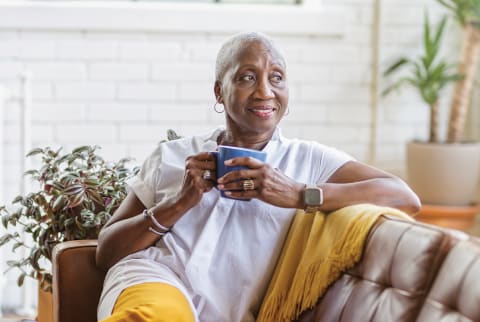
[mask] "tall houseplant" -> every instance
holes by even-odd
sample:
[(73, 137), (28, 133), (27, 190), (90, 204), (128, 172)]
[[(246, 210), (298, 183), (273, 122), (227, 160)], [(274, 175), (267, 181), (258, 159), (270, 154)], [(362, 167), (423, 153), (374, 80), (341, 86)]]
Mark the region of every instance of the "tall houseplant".
[(480, 0), (436, 0), (441, 4), (452, 12), (457, 21), (461, 26), (463, 30), (463, 40), (459, 66), (459, 73), (465, 76), (464, 80), (457, 82), (451, 104), (448, 128), (447, 142), (452, 143), (458, 143), (462, 140), (465, 127), (466, 116), (468, 111), (472, 91), (478, 66), (478, 62), (480, 54)]
[(385, 76), (390, 77), (401, 68), (410, 67), (410, 73), (406, 76), (398, 79), (384, 91), (385, 95), (394, 89), (406, 85), (410, 85), (417, 89), (423, 100), (430, 108), (430, 121), (429, 140), (425, 142), (408, 142), (407, 147), (407, 175), (409, 183), (424, 203), (429, 204), (457, 206), (467, 206), (473, 201), (477, 187), (480, 170), (478, 165), (480, 161), (480, 147), (476, 144), (449, 144), (440, 141), (438, 130), (438, 102), (443, 88), (450, 83), (463, 81), (463, 75), (451, 70), (453, 67), (439, 57), (442, 37), (445, 29), (446, 21), (445, 16), (433, 31), (426, 15), (424, 26), (423, 46), (424, 53), (415, 59), (402, 58), (386, 69)]

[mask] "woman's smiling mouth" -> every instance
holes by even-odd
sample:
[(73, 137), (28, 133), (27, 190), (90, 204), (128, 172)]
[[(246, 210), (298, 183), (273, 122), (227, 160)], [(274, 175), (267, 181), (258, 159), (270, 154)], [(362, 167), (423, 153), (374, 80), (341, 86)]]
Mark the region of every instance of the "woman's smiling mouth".
[(250, 111), (258, 117), (263, 118), (268, 118), (273, 115), (273, 114), (277, 109), (271, 106), (258, 106), (260, 107), (255, 107), (247, 109)]

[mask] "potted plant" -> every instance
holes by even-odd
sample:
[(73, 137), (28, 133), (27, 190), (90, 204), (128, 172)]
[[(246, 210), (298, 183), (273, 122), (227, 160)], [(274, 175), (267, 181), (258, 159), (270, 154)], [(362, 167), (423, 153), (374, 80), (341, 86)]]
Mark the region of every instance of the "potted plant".
[(424, 53), (415, 59), (403, 58), (392, 64), (383, 74), (388, 77), (401, 68), (410, 67), (410, 73), (406, 76), (398, 79), (384, 90), (384, 95), (404, 85), (410, 85), (417, 89), (425, 103), (430, 107), (429, 140), (425, 142), (416, 141), (407, 143), (407, 178), (409, 183), (419, 196), (424, 204), (459, 206), (466, 206), (471, 203), (475, 195), (479, 177), (480, 149), (478, 144), (452, 144), (445, 142), (441, 142), (439, 135), (439, 98), (442, 90), (447, 84), (464, 81), (464, 76), (458, 72), (452, 71), (453, 67), (439, 57), (441, 42), (446, 23), (446, 17), (444, 17), (433, 31), (427, 15), (425, 16), (423, 44)]
[(41, 157), (41, 165), (37, 168), (26, 172), (38, 186), (37, 190), (15, 198), (12, 203), (13, 210), (8, 210), (6, 206), (0, 207), (1, 221), (7, 232), (0, 237), (0, 246), (12, 243), (12, 251), (23, 248), (25, 256), (17, 260), (8, 261), (7, 266), (19, 270), (17, 283), (20, 287), (27, 276), (38, 280), (41, 289), (51, 293), (52, 274), (50, 266), (53, 246), (64, 241), (84, 239), (96, 239), (101, 228), (110, 217), (126, 195), (126, 180), (138, 173), (138, 168), (126, 168), (127, 158), (111, 163), (106, 161), (97, 154), (98, 146), (83, 146), (72, 150), (71, 153), (62, 153), (62, 149), (54, 150), (48, 147), (34, 149), (27, 156)]

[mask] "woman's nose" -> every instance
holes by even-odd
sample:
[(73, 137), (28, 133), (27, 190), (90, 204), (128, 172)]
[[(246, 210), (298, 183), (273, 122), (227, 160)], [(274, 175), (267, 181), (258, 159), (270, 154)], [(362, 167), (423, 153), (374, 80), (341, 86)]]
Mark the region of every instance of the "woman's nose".
[(260, 80), (257, 84), (257, 85), (255, 93), (257, 98), (265, 99), (269, 99), (274, 97), (274, 93), (272, 89), (271, 85), (268, 80)]

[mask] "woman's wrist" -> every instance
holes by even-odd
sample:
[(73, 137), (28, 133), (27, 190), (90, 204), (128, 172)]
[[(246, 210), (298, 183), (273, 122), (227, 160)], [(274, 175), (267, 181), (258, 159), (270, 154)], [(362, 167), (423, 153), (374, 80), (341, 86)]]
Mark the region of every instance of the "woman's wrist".
[(178, 197), (173, 197), (171, 198), (167, 198), (158, 203), (149, 210), (153, 213), (153, 218), (161, 225), (170, 229), (189, 209), (182, 203)]

